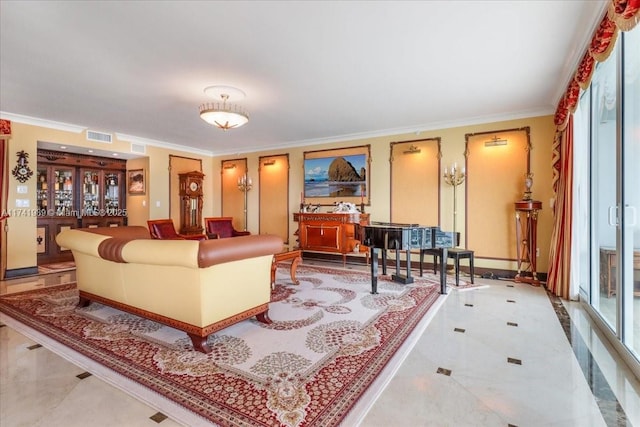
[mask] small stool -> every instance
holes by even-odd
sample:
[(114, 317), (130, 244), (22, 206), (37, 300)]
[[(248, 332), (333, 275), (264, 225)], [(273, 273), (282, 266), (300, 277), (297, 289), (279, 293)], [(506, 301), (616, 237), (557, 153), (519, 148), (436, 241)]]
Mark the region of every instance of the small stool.
[[(460, 259), (469, 258), (469, 263), (471, 282), (473, 285), (474, 281), (474, 251), (466, 249), (454, 248), (447, 249), (447, 258), (451, 258), (454, 260), (455, 282), (457, 287), (459, 285), (459, 281)], [(425, 253), (434, 256), (434, 274), (436, 274), (438, 259), (442, 257), (442, 249), (438, 248), (432, 249), (424, 249), (420, 251), (420, 275), (423, 276), (423, 261)], [(446, 269), (446, 261), (442, 263), (445, 264), (444, 268)]]

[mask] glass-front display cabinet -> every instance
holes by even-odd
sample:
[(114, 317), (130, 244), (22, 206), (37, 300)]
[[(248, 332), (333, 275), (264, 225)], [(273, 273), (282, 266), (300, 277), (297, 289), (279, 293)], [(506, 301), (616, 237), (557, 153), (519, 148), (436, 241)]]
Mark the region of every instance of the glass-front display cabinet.
[(74, 259), (70, 251), (58, 246), (55, 241), (55, 235), (67, 228), (100, 227), (126, 225), (126, 211), (125, 182), (126, 160), (114, 159), (45, 150), (38, 150), (37, 181), (37, 191), (36, 195), (38, 212), (37, 241), (38, 264), (67, 261)]
[[(101, 217), (111, 219), (118, 216), (124, 209), (122, 202), (125, 200), (124, 173), (110, 170), (106, 171), (90, 169), (82, 169), (80, 174), (82, 182), (81, 187), (81, 206), (83, 217), (92, 217), (91, 220), (95, 220), (95, 217)], [(85, 222), (89, 220), (89, 218), (85, 218)]]

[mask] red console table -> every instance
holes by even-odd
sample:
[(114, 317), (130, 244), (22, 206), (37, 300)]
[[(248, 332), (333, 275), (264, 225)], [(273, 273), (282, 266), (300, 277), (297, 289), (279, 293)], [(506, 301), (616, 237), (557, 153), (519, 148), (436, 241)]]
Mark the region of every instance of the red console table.
[(517, 274), (514, 281), (529, 283), (536, 286), (540, 286), (540, 281), (537, 277), (536, 265), (537, 255), (537, 223), (538, 211), (542, 209), (542, 202), (531, 200), (521, 200), (515, 202), (515, 206), (517, 253)]
[(357, 245), (362, 251), (363, 249), (356, 233), (357, 226), (369, 225), (369, 214), (363, 213), (294, 213), (294, 221), (298, 222), (299, 249), (306, 251), (330, 252), (342, 254), (343, 261), (343, 265), (346, 264), (346, 254), (353, 253)]

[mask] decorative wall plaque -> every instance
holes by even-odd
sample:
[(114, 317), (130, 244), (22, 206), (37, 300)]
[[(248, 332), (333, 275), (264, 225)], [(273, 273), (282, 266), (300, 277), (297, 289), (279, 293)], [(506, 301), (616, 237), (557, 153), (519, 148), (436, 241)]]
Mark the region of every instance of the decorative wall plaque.
[(19, 182), (23, 183), (27, 181), (33, 174), (33, 172), (28, 165), (28, 158), (29, 154), (22, 150), (17, 153), (18, 159), (16, 166), (12, 169), (12, 174)]

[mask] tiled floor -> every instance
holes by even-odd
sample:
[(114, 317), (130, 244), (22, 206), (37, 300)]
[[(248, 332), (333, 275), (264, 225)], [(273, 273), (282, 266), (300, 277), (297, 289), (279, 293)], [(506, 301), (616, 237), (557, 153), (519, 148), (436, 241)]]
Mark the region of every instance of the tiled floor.
[[(415, 346), (364, 417), (349, 417), (344, 425), (381, 426), (604, 426), (640, 425), (640, 384), (604, 343), (579, 304), (562, 302), (548, 296), (544, 289), (506, 281), (476, 279), (488, 287), (468, 291), (451, 290)], [(91, 375), (83, 375), (84, 371), (9, 327), (0, 327), (0, 423), (1, 427), (22, 426), (151, 426), (159, 424), (165, 427), (179, 425), (151, 407)], [(73, 272), (0, 282), (1, 294), (73, 280)]]

